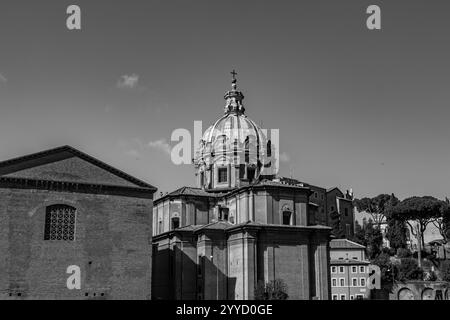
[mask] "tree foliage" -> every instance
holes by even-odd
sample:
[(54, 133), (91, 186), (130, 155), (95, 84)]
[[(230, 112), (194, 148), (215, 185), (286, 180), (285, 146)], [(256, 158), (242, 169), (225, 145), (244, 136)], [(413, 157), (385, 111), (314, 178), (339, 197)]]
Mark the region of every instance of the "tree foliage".
[(386, 221), (386, 209), (391, 206), (393, 202), (397, 202), (398, 200), (393, 194), (391, 195), (385, 194), (381, 194), (373, 198), (366, 197), (361, 199), (355, 199), (353, 202), (355, 206), (359, 212), (366, 212), (371, 215), (372, 219), (377, 227), (382, 223)]
[(408, 230), (405, 221), (397, 219), (393, 219), (389, 217), (387, 221), (388, 225), (386, 231), (386, 237), (389, 241), (390, 247), (396, 250), (407, 247), (407, 234)]
[(381, 251), (382, 244), (383, 240), (383, 237), (380, 229), (379, 228), (375, 228), (371, 222), (369, 222), (364, 229), (364, 233), (365, 245), (367, 249), (367, 253), (369, 257), (369, 259), (374, 259)]
[(441, 263), (440, 270), (441, 279), (444, 281), (450, 281), (450, 260), (446, 260)]
[(390, 257), (388, 253), (382, 252), (382, 253), (378, 255), (375, 259), (372, 260), (372, 263), (380, 267), (381, 275), (381, 283), (385, 285), (388, 284), (392, 283), (393, 279), (392, 280), (393, 273), (392, 268), (392, 264), (390, 260)]
[(363, 226), (360, 225), (358, 221), (355, 221), (354, 228), (354, 234), (351, 240), (357, 243), (364, 245), (366, 245), (365, 242), (365, 232)]
[(276, 279), (266, 283), (260, 280), (257, 284), (255, 288), (255, 300), (286, 300), (288, 297), (287, 290), (287, 286), (282, 279)]
[(360, 244), (366, 246), (367, 256), (371, 259), (375, 258), (381, 251), (382, 244), (383, 240), (382, 234), (379, 228), (375, 228), (372, 221), (370, 219), (369, 222), (362, 227), (358, 222), (355, 222), (355, 232), (351, 240)]
[[(448, 203), (430, 196), (425, 196), (423, 197), (413, 197), (407, 198), (394, 206), (390, 206), (388, 214), (394, 219), (400, 220), (405, 222), (409, 225), (412, 234), (421, 241), (422, 249), (424, 246), (424, 239), (423, 235), (429, 223), (430, 223), (435, 219), (443, 216), (444, 213), (447, 214), (450, 207)], [(414, 220), (417, 224), (417, 229), (409, 222)]]
[(394, 269), (396, 274), (395, 279), (400, 281), (415, 280), (422, 280), (424, 275), (423, 270), (419, 267), (416, 259), (410, 258), (404, 258), (399, 260), (402, 262)]

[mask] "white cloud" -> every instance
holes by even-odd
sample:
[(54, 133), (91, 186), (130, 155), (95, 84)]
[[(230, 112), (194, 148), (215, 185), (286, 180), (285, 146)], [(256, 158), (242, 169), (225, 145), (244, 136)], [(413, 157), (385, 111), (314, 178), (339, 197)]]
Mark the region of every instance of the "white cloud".
[(139, 75), (132, 73), (134, 74), (128, 75), (122, 75), (118, 81), (117, 83), (117, 87), (121, 89), (130, 89), (134, 88), (138, 85), (139, 79)]
[(6, 83), (8, 81), (6, 77), (1, 74), (0, 75), (0, 83)]
[(169, 143), (164, 139), (160, 139), (158, 140), (149, 142), (148, 145), (151, 149), (152, 148), (163, 151), (165, 153), (170, 155), (171, 153), (171, 147)]
[(290, 157), (286, 152), (282, 152), (280, 155), (280, 161), (283, 162), (288, 162), (290, 161)]

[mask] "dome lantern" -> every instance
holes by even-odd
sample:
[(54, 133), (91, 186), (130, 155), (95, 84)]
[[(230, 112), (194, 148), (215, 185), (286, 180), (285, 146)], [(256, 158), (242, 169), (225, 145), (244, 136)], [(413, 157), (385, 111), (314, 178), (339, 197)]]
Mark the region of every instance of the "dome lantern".
[(236, 76), (237, 74), (235, 70), (231, 71), (232, 77), (232, 86), (231, 84), (232, 89), (225, 94), (224, 98), (226, 101), (226, 105), (224, 109), (225, 113), (235, 112), (236, 113), (244, 113), (245, 109), (242, 102), (244, 98), (244, 96), (241, 92), (237, 90), (237, 81)]

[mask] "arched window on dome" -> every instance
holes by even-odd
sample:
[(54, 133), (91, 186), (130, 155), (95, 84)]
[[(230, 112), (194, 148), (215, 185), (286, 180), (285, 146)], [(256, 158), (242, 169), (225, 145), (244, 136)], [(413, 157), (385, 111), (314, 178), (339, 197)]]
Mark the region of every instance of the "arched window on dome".
[(249, 136), (247, 136), (244, 143), (245, 153), (245, 163), (249, 163), (250, 154), (249, 156), (250, 149), (249, 151), (250, 145), (250, 141)]
[(51, 240), (74, 241), (75, 239), (76, 209), (73, 206), (61, 204), (57, 204), (46, 207), (45, 223), (44, 234), (44, 240)]
[(226, 139), (227, 139), (226, 135), (223, 135), (222, 138), (222, 150), (223, 156), (226, 156)]

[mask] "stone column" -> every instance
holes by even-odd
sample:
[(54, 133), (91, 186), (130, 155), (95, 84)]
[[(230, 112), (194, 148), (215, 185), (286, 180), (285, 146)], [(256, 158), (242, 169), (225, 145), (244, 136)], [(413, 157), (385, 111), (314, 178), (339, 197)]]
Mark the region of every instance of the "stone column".
[(244, 275), (243, 280), (244, 290), (244, 300), (254, 300), (254, 289), (256, 284), (257, 278), (257, 265), (256, 261), (257, 247), (256, 249), (257, 237), (256, 232), (252, 231), (246, 231), (243, 236), (243, 269)]
[(329, 245), (328, 240), (326, 235), (318, 234), (313, 235), (311, 250), (313, 250), (314, 259), (315, 277), (315, 296), (320, 300), (329, 300), (331, 295), (329, 268)]

